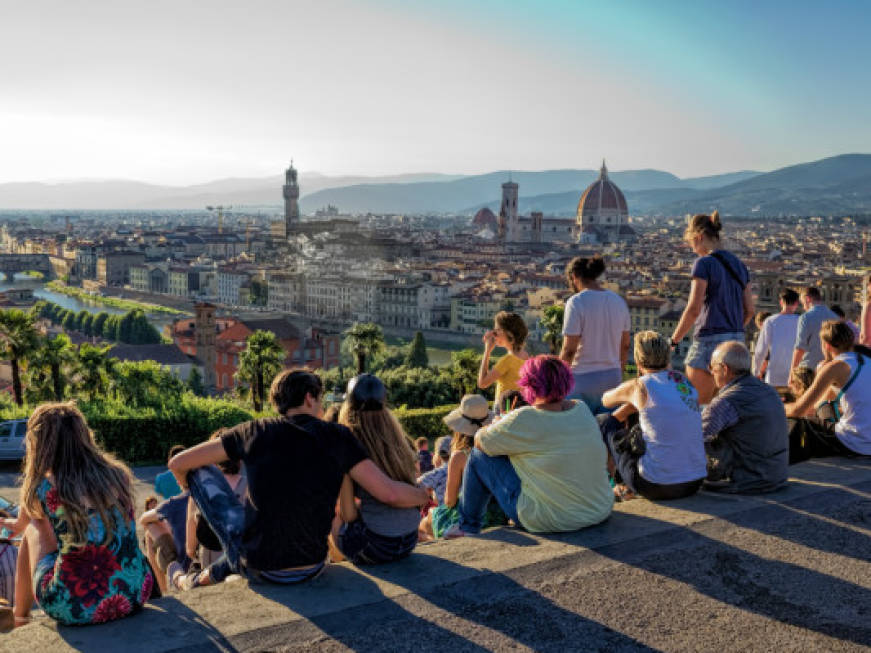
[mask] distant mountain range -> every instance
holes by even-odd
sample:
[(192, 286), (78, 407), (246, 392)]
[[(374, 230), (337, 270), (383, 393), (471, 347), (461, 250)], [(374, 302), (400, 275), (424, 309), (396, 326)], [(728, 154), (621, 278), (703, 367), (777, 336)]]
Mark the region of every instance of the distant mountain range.
[[(770, 216), (787, 215), (871, 213), (871, 154), (847, 154), (764, 173), (743, 171), (711, 176), (681, 179), (667, 172), (652, 169), (609, 172), (610, 177), (624, 192), (632, 214), (675, 215), (718, 208), (725, 214)], [(599, 176), (598, 170), (498, 171), (480, 175), (456, 175), (421, 173), (383, 177), (329, 177), (315, 173), (300, 175), (301, 209), (306, 214), (331, 203), (344, 213), (472, 213), (484, 206), (497, 210), (503, 182), (511, 178), (520, 185), (519, 212), (539, 210), (550, 215), (574, 215), (582, 191)], [(283, 175), (263, 178), (232, 178), (184, 187), (162, 186), (122, 180), (0, 184), (0, 209), (202, 209), (208, 204), (220, 204), (280, 211)]]

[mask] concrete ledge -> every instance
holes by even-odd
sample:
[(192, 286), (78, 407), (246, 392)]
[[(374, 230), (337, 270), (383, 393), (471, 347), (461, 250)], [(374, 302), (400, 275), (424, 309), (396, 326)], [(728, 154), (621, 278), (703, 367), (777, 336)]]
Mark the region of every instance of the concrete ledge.
[(617, 506), (611, 518), (601, 525), (566, 535), (538, 536), (510, 529), (494, 529), (479, 537), (422, 545), (410, 558), (399, 563), (361, 570), (347, 564), (333, 565), (314, 582), (301, 586), (250, 585), (242, 580), (156, 600), (139, 615), (107, 625), (81, 628), (59, 627), (45, 618), (0, 639), (0, 651), (122, 650), (149, 652), (184, 650), (422, 650), (445, 649), (467, 650), (668, 649), (768, 649), (780, 644), (791, 650), (844, 650), (871, 646), (871, 463), (832, 458), (793, 466), (790, 487), (769, 495), (743, 497), (706, 493), (667, 504), (638, 500)]

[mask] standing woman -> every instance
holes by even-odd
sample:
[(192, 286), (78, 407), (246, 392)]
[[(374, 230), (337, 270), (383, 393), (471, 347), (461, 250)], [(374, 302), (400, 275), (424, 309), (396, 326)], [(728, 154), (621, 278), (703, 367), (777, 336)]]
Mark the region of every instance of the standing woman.
[[(346, 475), (339, 491), (337, 514), (330, 537), (331, 558), (335, 563), (347, 557), (354, 565), (387, 563), (408, 556), (417, 544), (420, 511), (417, 507), (399, 508), (389, 506), (381, 502)], [(414, 485), (416, 478), (416, 458), (409, 439), (397, 419), (386, 406), (386, 388), (378, 377), (371, 374), (361, 374), (349, 381), (346, 399), (340, 410), (339, 423), (349, 428), (357, 440), (363, 445), (374, 464), (392, 480)]]
[(709, 368), (713, 351), (720, 343), (728, 341), (745, 341), (744, 327), (754, 316), (754, 305), (748, 270), (736, 256), (720, 248), (720, 233), (722, 226), (717, 210), (709, 216), (702, 214), (694, 215), (685, 231), (685, 239), (698, 257), (693, 265), (690, 296), (681, 318), (672, 335), (671, 344), (674, 348), (694, 325), (693, 340), (685, 361), (686, 375), (697, 390), (700, 405), (708, 404), (715, 393), (715, 384)]
[(630, 316), (628, 308), (622, 297), (600, 285), (598, 279), (605, 270), (604, 260), (598, 255), (591, 258), (575, 257), (566, 267), (567, 282), (576, 293), (566, 303), (563, 326), (563, 343), (560, 358), (570, 366), (574, 379), (574, 391), (571, 397), (583, 400), (594, 413), (599, 410), (603, 393), (617, 386), (622, 382), (622, 372), (626, 364), (630, 342)]
[(866, 347), (871, 347), (871, 274), (868, 274), (865, 279), (864, 286), (863, 300), (860, 324), (861, 333), (859, 341), (859, 344)]
[[(485, 346), (484, 353), (481, 361), (477, 383), (479, 388), (485, 389), (496, 383), (495, 397), (497, 404), (504, 391), (519, 390), (518, 382), (520, 369), (529, 356), (525, 349), (525, 344), (528, 333), (528, 328), (520, 315), (510, 312), (502, 311), (496, 314), (494, 321), (494, 329), (485, 333), (482, 339)], [(492, 351), (496, 346), (505, 348), (508, 352), (490, 369), (489, 364)]]
[(17, 532), (24, 530), (16, 575), (14, 617), (16, 626), (27, 623), (34, 598), (48, 616), (65, 625), (85, 625), (118, 619), (137, 611), (151, 595), (154, 579), (139, 548), (136, 534), (131, 476), (128, 468), (98, 447), (83, 415), (73, 403), (44, 403), (34, 411), (27, 424), (25, 466), (21, 491), (21, 515), (16, 521), (8, 520), (4, 525)]

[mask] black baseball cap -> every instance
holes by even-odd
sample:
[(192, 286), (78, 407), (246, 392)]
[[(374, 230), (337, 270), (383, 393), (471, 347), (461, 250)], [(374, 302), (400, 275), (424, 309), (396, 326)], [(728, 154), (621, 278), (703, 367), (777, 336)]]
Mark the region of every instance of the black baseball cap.
[(383, 383), (376, 375), (365, 373), (352, 378), (348, 383), (347, 390), (347, 397), (352, 407), (359, 410), (380, 410), (385, 407), (386, 399), (386, 388)]

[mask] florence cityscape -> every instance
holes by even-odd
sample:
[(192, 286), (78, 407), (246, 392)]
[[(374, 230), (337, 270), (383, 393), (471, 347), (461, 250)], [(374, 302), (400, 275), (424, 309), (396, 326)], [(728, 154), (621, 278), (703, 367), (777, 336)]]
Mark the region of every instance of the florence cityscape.
[[(808, 3), (560, 2), (404, 4), (389, 0), (302, 2), (112, 4), (101, 0), (78, 7), (48, 0), (4, 9), (13, 28), (0, 52), (20, 63), (0, 70), (0, 219), (0, 632), (0, 650), (250, 651), (341, 650), (868, 650), (871, 601), (871, 381), (862, 366), (871, 343), (871, 154), (868, 6), (839, 0), (828, 10)], [(209, 510), (209, 479), (195, 476), (214, 463), (243, 525)], [(61, 429), (81, 418), (84, 453), (74, 453), (74, 435), (41, 430), (54, 409)], [(596, 446), (556, 440), (572, 409), (566, 439), (592, 424)], [(530, 412), (544, 416), (528, 442), (510, 428)], [(343, 433), (295, 423), (298, 413), (342, 424)], [(584, 476), (597, 456), (601, 490)], [(387, 414), (371, 436), (365, 426), (372, 413)], [(540, 389), (565, 372), (569, 389)], [(308, 374), (300, 396), (283, 384)], [(716, 444), (749, 437), (726, 455)], [(433, 463), (442, 486), (427, 485)], [(284, 419), (293, 430), (271, 435)]]

